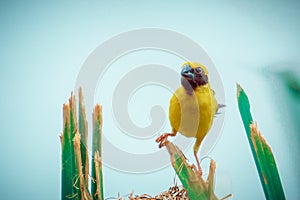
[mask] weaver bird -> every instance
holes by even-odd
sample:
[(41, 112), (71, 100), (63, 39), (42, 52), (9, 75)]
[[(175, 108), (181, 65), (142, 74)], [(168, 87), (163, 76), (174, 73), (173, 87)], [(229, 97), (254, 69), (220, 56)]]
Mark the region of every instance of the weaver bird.
[(213, 124), (214, 117), (220, 107), (224, 107), (216, 102), (215, 93), (211, 88), (208, 78), (208, 70), (202, 64), (195, 62), (186, 62), (182, 65), (181, 76), (181, 85), (175, 92), (170, 100), (169, 113), (169, 118), (172, 129), (172, 132), (163, 134), (156, 139), (156, 142), (160, 143), (159, 146), (161, 149), (168, 136), (175, 136), (178, 132), (187, 137), (195, 137), (196, 139), (193, 149), (195, 158), (197, 163), (198, 171), (201, 175), (202, 172), (197, 154), (200, 147), (201, 143)]

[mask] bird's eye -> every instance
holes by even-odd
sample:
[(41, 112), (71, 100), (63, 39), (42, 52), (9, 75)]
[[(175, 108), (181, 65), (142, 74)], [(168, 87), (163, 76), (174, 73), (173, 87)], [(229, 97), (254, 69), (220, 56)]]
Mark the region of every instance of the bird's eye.
[(203, 72), (202, 68), (198, 67), (194, 69), (196, 70), (195, 71), (198, 73), (203, 73)]

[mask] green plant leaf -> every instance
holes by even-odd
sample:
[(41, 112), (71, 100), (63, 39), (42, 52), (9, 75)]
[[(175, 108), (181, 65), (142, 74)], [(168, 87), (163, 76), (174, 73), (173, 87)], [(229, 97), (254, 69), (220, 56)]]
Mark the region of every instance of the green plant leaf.
[(249, 100), (246, 94), (239, 84), (237, 87), (237, 93), (238, 105), (240, 113), (244, 126), (248, 140), (252, 153), (256, 166), (260, 179), (264, 192), (266, 199), (271, 200), (277, 200), (275, 199), (281, 200), (285, 199), (284, 191), (281, 183), (279, 174), (274, 156), (270, 146), (267, 143), (258, 129), (256, 124), (253, 123), (253, 119), (250, 110), (250, 105)]
[(86, 113), (85, 109), (84, 100), (82, 93), (82, 88), (80, 88), (79, 91), (79, 117), (78, 122), (79, 120), (79, 125), (78, 125), (81, 141), (80, 147), (81, 151), (82, 163), (82, 168), (83, 174), (87, 185), (88, 187), (89, 169), (88, 148), (88, 124), (86, 118)]
[(72, 148), (70, 132), (70, 108), (68, 103), (63, 105), (63, 123), (64, 125), (63, 132), (60, 137), (61, 141), (62, 149), (62, 170), (61, 175), (62, 179), (61, 186), (61, 200), (65, 200), (69, 199), (74, 196), (73, 189), (73, 179), (72, 166), (73, 168), (72, 161), (73, 161), (72, 156)]
[(101, 144), (102, 146), (102, 107), (98, 104), (97, 104), (94, 109), (93, 114), (93, 145), (92, 156), (93, 154), (92, 163), (92, 175), (91, 190), (94, 200), (104, 200), (103, 195), (103, 190), (102, 169), (102, 164), (101, 160), (102, 150)]
[(215, 162), (212, 160), (210, 164), (210, 169), (208, 177), (206, 181), (202, 179), (202, 177), (198, 174), (200, 173), (195, 170), (195, 168), (189, 165), (185, 157), (179, 148), (174, 145), (170, 142), (166, 140), (165, 145), (166, 147), (170, 156), (171, 162), (173, 167), (183, 186), (188, 193), (189, 198), (192, 200), (216, 200), (218, 199), (214, 193), (213, 188), (214, 180), (215, 166)]

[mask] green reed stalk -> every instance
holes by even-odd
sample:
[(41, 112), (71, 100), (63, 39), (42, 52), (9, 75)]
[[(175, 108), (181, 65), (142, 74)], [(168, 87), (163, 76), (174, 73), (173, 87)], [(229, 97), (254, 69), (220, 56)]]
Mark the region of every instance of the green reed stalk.
[(94, 200), (104, 200), (103, 195), (103, 185), (102, 164), (102, 160), (101, 162), (102, 154), (102, 125), (102, 108), (101, 106), (97, 104), (94, 109), (93, 114), (93, 148), (92, 152), (93, 156), (92, 161), (92, 176), (91, 189)]
[(285, 196), (283, 188), (281, 182), (275, 159), (271, 148), (261, 134), (258, 129), (256, 124), (254, 124), (252, 116), (250, 110), (250, 105), (249, 100), (246, 94), (239, 84), (237, 87), (237, 92), (238, 104), (240, 113), (244, 126), (248, 140), (252, 153), (261, 182), (265, 195), (266, 199), (271, 200), (284, 200)]
[(187, 162), (186, 158), (183, 154), (180, 149), (167, 140), (165, 145), (169, 153), (172, 165), (183, 186), (188, 193), (190, 200), (216, 200), (218, 199), (214, 193), (214, 176), (216, 164), (212, 159), (210, 166), (209, 174), (206, 181), (205, 181), (195, 169), (195, 167), (190, 166)]

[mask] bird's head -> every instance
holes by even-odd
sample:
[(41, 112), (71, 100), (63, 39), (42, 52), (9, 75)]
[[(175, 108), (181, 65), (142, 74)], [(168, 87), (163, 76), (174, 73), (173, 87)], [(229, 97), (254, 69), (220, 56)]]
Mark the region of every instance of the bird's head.
[(206, 68), (206, 67), (199, 63), (195, 62), (186, 62), (182, 65), (181, 76), (181, 82), (183, 86), (188, 92), (193, 92), (190, 90), (193, 90), (199, 86), (203, 86), (207, 84), (208, 84), (208, 72)]

